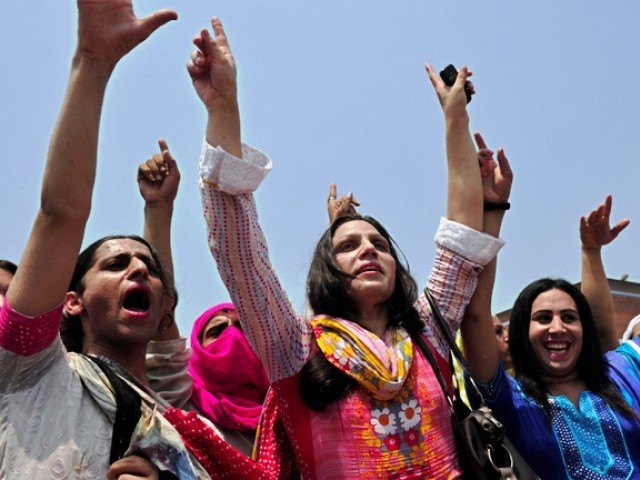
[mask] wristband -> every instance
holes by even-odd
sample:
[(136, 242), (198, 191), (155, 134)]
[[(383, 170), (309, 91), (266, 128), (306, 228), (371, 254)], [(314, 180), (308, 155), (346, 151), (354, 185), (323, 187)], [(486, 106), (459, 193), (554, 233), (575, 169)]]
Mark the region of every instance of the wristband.
[(494, 203), (488, 202), (484, 202), (484, 211), (489, 211), (500, 210), (504, 211), (508, 210), (512, 207), (511, 206), (509, 202)]

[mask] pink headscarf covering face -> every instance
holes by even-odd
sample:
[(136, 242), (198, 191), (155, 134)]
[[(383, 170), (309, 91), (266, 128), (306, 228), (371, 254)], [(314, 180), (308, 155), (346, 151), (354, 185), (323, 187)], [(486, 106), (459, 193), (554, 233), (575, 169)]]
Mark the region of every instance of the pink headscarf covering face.
[(221, 303), (207, 310), (195, 321), (191, 335), (191, 346), (193, 353), (189, 365), (189, 370), (194, 382), (191, 399), (200, 412), (210, 419), (217, 425), (230, 430), (249, 431), (256, 430), (262, 408), (262, 404), (269, 386), (268, 377), (260, 361), (251, 349), (241, 329), (236, 326), (228, 326), (218, 338), (205, 348), (200, 344), (199, 336), (210, 320), (223, 310), (236, 310), (232, 303)]

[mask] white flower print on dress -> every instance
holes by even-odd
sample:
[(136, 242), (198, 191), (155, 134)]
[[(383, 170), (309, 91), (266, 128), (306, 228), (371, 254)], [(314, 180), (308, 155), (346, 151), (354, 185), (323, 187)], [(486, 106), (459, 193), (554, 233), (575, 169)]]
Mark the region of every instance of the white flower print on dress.
[(373, 426), (375, 431), (380, 435), (387, 435), (396, 433), (397, 429), (396, 419), (396, 415), (390, 412), (389, 408), (383, 408), (381, 409), (374, 409), (371, 413), (372, 417), (370, 422)]
[(401, 410), (398, 414), (402, 427), (405, 431), (412, 428), (420, 423), (420, 417), (421, 409), (416, 398), (410, 400), (406, 403), (402, 403)]

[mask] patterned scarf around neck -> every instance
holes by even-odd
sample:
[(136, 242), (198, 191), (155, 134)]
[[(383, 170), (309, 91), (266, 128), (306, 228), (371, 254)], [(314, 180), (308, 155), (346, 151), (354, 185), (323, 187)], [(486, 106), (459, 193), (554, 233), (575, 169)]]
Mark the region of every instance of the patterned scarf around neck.
[(319, 348), (330, 363), (354, 379), (377, 399), (385, 401), (392, 399), (398, 394), (407, 377), (413, 356), (412, 344), (409, 334), (402, 327), (390, 326), (385, 335), (387, 342), (368, 330), (351, 321), (323, 316), (317, 316), (312, 322), (313, 332)]

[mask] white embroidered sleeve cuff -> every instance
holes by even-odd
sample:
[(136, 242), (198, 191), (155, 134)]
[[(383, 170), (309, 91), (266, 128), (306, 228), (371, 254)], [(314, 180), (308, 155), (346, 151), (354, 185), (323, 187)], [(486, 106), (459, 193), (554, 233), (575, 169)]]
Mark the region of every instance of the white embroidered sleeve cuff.
[(435, 242), (440, 245), (459, 254), (467, 259), (484, 266), (490, 262), (504, 245), (504, 241), (482, 232), (479, 232), (464, 225), (441, 217), (441, 221), (435, 237)]
[(272, 162), (266, 154), (246, 144), (242, 143), (242, 159), (230, 154), (220, 147), (213, 147), (205, 141), (202, 150), (200, 160), (200, 176), (203, 181), (213, 185), (221, 191), (233, 195), (245, 194), (255, 191), (262, 181), (270, 171), (272, 167)]
[(169, 355), (189, 350), (191, 349), (187, 347), (187, 341), (186, 337), (180, 337), (174, 339), (158, 341), (150, 341), (147, 346), (147, 355)]

